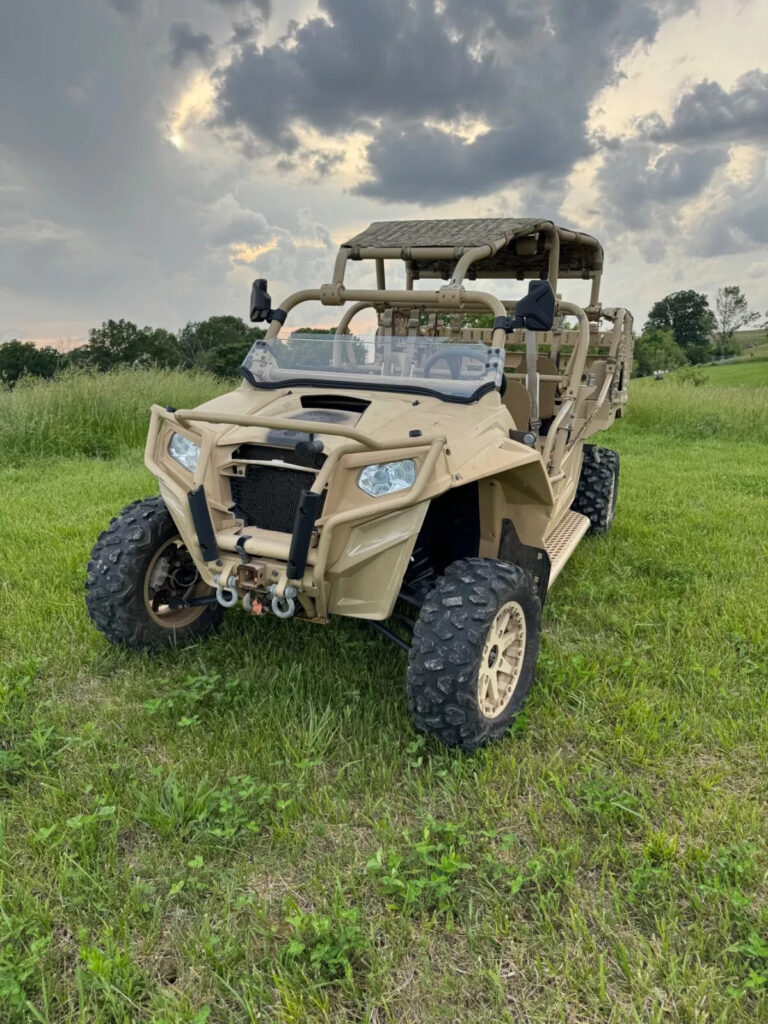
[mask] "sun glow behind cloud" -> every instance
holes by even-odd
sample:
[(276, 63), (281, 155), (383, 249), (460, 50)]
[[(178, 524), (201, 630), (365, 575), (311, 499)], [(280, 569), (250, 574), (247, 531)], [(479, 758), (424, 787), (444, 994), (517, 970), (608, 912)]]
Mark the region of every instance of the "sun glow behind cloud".
[[(275, 297), (330, 279), (336, 246), (375, 219), (541, 215), (597, 235), (606, 247), (605, 297), (628, 304), (639, 316), (671, 286), (714, 291), (726, 280), (749, 280), (749, 301), (758, 309), (768, 307), (765, 118), (768, 87), (759, 76), (739, 84), (745, 73), (768, 75), (765, 52), (766, 6), (753, 0), (613, 0), (598, 19), (591, 6), (545, 0), (533, 5), (476, 0), (469, 19), (462, 5), (434, 0), (435, 19), (425, 19), (429, 3), (381, 4), (380, 0), (328, 1), (319, 20), (316, 0), (281, 0), (265, 20), (268, 0), (200, 0), (195, 4), (107, 0), (93, 5), (75, 3), (65, 23), (37, 17), (37, 3), (11, 5), (16, 31), (0, 36), (1, 63), (19, 76), (19, 87), (5, 91), (13, 112), (0, 143), (1, 336), (85, 338), (88, 327), (116, 313), (169, 327), (225, 310), (241, 310), (252, 277), (266, 276)], [(485, 53), (488, 27), (513, 45)], [(114, 273), (104, 272), (104, 247), (114, 252)], [(183, 11), (192, 32), (173, 35)], [(93, 140), (106, 131), (98, 160), (93, 159)], [(433, 59), (428, 80), (422, 77), (425, 55)], [(173, 39), (188, 43), (174, 58)]]
[(214, 110), (215, 89), (211, 78), (207, 72), (198, 72), (181, 95), (166, 127), (166, 139), (179, 150), (184, 150), (188, 143), (185, 133), (211, 116)]

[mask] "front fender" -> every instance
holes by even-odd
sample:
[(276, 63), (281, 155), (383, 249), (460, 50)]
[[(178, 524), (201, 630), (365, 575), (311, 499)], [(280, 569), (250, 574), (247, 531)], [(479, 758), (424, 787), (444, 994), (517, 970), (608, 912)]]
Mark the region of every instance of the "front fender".
[(537, 450), (512, 440), (504, 440), (498, 447), (486, 450), (462, 466), (454, 481), (455, 486), (477, 481), (480, 507), (480, 545), (479, 554), (483, 557), (497, 557), (501, 538), (501, 529), (504, 518), (511, 519), (523, 544), (542, 547), (555, 504), (555, 495), (541, 455)]
[(426, 500), (414, 505), (350, 527), (340, 557), (327, 569), (329, 613), (367, 619), (382, 620), (388, 618), (394, 607), (410, 557), (430, 503)]

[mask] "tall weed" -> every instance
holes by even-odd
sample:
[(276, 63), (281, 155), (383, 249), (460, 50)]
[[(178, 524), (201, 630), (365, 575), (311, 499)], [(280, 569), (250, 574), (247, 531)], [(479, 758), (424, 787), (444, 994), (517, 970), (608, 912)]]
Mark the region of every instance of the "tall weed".
[(667, 378), (661, 381), (639, 380), (632, 382), (627, 416), (632, 420), (632, 429), (679, 439), (696, 441), (714, 439), (768, 442), (768, 388), (752, 388), (716, 385), (708, 382), (699, 387)]
[(31, 459), (57, 457), (115, 457), (122, 449), (143, 447), (147, 433), (150, 406), (154, 403), (179, 407), (191, 407), (226, 391), (230, 385), (206, 373), (175, 370), (133, 370), (126, 369), (103, 374), (71, 370), (49, 381), (33, 378), (22, 379), (13, 390), (0, 390), (0, 466), (20, 466)]

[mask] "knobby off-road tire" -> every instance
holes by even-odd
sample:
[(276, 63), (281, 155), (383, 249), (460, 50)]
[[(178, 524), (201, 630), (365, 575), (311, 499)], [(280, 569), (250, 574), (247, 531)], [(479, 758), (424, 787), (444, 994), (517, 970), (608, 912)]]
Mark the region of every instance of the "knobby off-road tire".
[(91, 553), (86, 582), (86, 605), (93, 623), (110, 642), (144, 650), (154, 650), (188, 641), (218, 627), (224, 610), (216, 603), (187, 608), (171, 609), (164, 603), (168, 595), (195, 597), (213, 593), (200, 579), (162, 497), (150, 497), (127, 505), (99, 537)]
[(518, 566), (493, 559), (469, 558), (452, 563), (427, 596), (415, 625), (407, 678), (407, 689), (413, 722), (417, 729), (434, 735), (445, 744), (471, 750), (500, 738), (524, 703), (533, 684), (540, 639), (541, 603), (531, 575)]
[(588, 517), (591, 523), (590, 532), (605, 533), (610, 529), (615, 515), (619, 481), (619, 455), (615, 451), (593, 445), (584, 445), (582, 467), (577, 490), (571, 509)]

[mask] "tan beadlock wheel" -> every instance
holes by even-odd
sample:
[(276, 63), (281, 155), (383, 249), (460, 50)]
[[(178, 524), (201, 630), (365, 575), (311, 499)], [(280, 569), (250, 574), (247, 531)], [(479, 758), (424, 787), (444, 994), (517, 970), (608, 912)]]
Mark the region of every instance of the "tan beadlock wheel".
[(216, 601), (185, 607), (172, 607), (186, 599), (212, 597), (214, 592), (201, 577), (162, 498), (153, 496), (127, 504), (99, 536), (92, 550), (85, 584), (87, 610), (94, 624), (110, 642), (142, 650), (155, 650), (186, 644), (219, 626), (224, 610)]
[(478, 678), (478, 704), (484, 716), (490, 719), (498, 717), (508, 705), (520, 679), (526, 647), (526, 624), (523, 609), (517, 601), (509, 601), (502, 606), (495, 617), (488, 632), (483, 650)]
[(539, 645), (541, 610), (540, 592), (530, 573), (518, 565), (491, 558), (465, 558), (450, 564), (425, 598), (414, 631), (406, 683), (413, 722), (419, 730), (430, 733), (446, 744), (472, 750), (502, 737), (523, 706), (533, 684)]
[(201, 579), (199, 573), (180, 536), (176, 535), (165, 542), (154, 555), (146, 573), (144, 583), (144, 603), (151, 618), (161, 626), (170, 629), (178, 629), (197, 620), (206, 608), (205, 604), (188, 608), (172, 608), (169, 603), (172, 598), (187, 599), (201, 596), (210, 590)]

